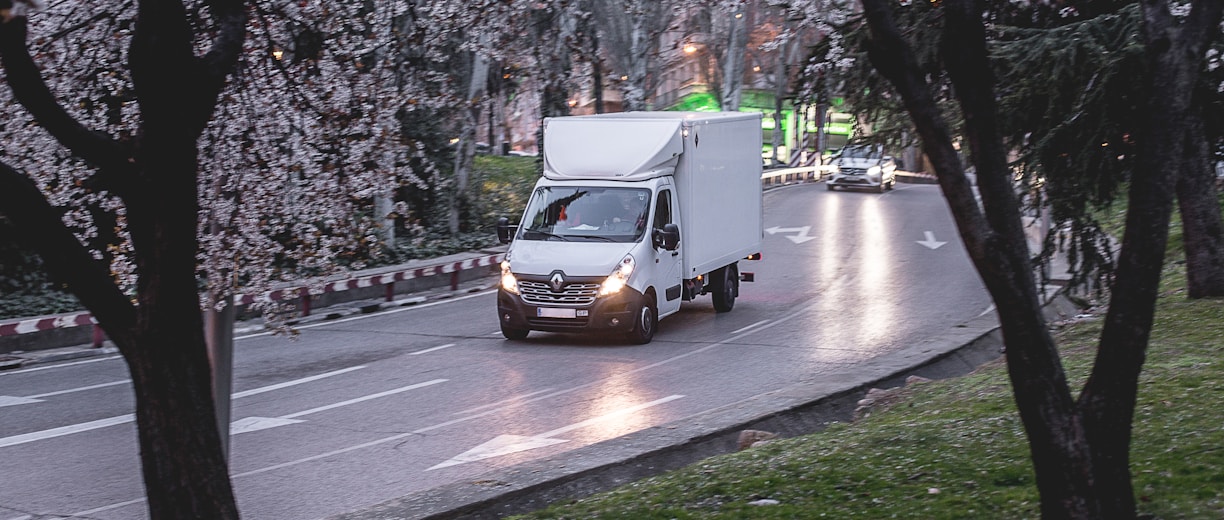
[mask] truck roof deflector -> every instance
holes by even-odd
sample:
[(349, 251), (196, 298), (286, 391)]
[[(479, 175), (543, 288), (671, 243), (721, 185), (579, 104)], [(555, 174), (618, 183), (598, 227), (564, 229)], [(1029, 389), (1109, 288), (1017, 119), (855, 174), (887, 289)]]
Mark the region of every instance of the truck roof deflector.
[[(599, 125), (583, 124), (564, 119), (550, 120), (544, 130), (545, 152), (545, 176), (557, 179), (597, 179), (636, 180), (672, 174), (683, 149), (683, 141), (680, 132), (682, 120), (624, 120), (610, 119)], [(591, 142), (607, 144), (605, 146), (591, 146)]]

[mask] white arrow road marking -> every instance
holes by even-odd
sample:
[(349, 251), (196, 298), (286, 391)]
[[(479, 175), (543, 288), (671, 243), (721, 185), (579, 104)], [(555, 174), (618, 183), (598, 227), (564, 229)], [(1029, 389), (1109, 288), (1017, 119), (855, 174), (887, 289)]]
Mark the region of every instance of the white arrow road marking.
[(24, 397), (0, 396), (0, 407), (33, 403), (42, 402), (42, 398), (76, 392), (130, 383), (130, 380), (119, 381), (88, 386)]
[(811, 226), (805, 226), (797, 228), (784, 228), (775, 226), (767, 229), (765, 231), (772, 235), (778, 233), (797, 233), (797, 235), (791, 236), (789, 235), (785, 237), (797, 244), (812, 240), (816, 238), (808, 235)]
[(6, 396), (0, 396), (0, 407), (4, 407), (18, 405), (37, 403), (43, 401), (40, 399), (28, 398), (24, 397)]
[(230, 436), (256, 431), (304, 422), (304, 420), (300, 420), (279, 418), (253, 417), (248, 417), (231, 422), (230, 432)]
[[(92, 430), (126, 423), (134, 421), (134, 413), (98, 420), (8, 437), (0, 438), (0, 448)], [(283, 383), (232, 394), (231, 398), (236, 399), (304, 383), (364, 368), (366, 366), (356, 366)]]
[(934, 250), (946, 244), (947, 242), (940, 241), (936, 241), (934, 235), (932, 231), (925, 231), (925, 240), (921, 241), (916, 241), (917, 243)]
[(429, 381), (406, 386), (344, 401), (274, 418), (256, 417), (247, 417), (231, 423), (231, 435), (255, 431), (304, 422), (300, 420), (294, 420), (298, 417), (362, 402), (446, 382), (448, 379), (437, 379)]
[(567, 442), (568, 440), (550, 438), (577, 429), (583, 428), (595, 423), (619, 417), (682, 398), (682, 395), (674, 395), (657, 400), (633, 406), (580, 422), (569, 425), (534, 436), (501, 435), (447, 461), (429, 468), (426, 471), (467, 463), (557, 444)]

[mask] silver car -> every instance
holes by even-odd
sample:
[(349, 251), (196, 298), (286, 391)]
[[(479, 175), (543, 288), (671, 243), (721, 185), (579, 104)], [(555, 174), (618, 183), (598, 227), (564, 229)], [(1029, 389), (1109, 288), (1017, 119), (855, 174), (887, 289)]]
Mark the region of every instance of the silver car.
[(834, 170), (826, 182), (827, 190), (833, 190), (838, 187), (849, 188), (869, 188), (881, 193), (894, 187), (896, 182), (896, 163), (893, 157), (884, 155), (882, 147), (871, 145), (857, 145), (844, 148), (840, 154), (833, 159), (832, 163)]

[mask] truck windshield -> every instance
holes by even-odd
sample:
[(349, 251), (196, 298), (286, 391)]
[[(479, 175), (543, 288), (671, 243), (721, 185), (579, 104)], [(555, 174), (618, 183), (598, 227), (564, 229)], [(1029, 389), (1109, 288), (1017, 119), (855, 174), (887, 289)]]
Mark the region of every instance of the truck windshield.
[(536, 189), (528, 205), (518, 238), (524, 240), (558, 240), (632, 243), (640, 239), (645, 234), (651, 190), (639, 188), (573, 187), (544, 186)]
[(883, 152), (879, 147), (870, 145), (852, 145), (844, 148), (841, 154), (842, 158), (873, 159), (879, 159), (883, 157)]

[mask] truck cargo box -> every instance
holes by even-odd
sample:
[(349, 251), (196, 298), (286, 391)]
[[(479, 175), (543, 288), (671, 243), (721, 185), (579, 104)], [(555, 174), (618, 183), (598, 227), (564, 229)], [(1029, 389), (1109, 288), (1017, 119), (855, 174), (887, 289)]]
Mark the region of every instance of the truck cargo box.
[(588, 116), (552, 118), (545, 121), (544, 142), (544, 175), (551, 179), (588, 179), (634, 181), (674, 174), (676, 197), (680, 209), (681, 245), (685, 277), (690, 278), (707, 273), (760, 251), (763, 233), (761, 134), (760, 114), (733, 112), (700, 113), (690, 112), (629, 112)]

